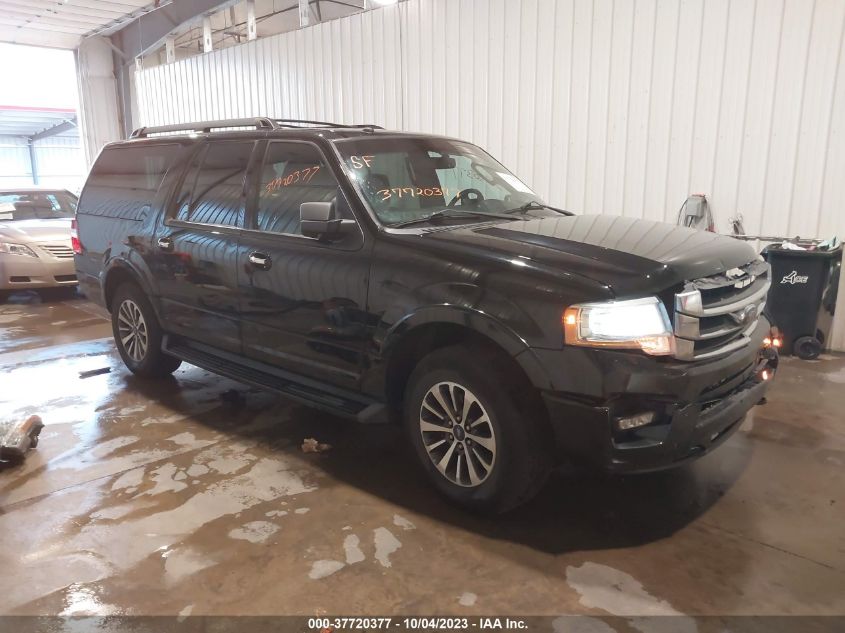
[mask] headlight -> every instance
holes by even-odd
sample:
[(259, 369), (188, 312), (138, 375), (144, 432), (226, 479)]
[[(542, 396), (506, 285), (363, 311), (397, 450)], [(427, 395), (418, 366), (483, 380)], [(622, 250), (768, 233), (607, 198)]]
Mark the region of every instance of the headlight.
[(33, 257), (37, 257), (37, 254), (27, 246), (22, 244), (8, 243), (0, 242), (0, 253), (5, 253)]
[(580, 304), (571, 306), (565, 310), (563, 320), (566, 343), (570, 345), (632, 349), (639, 349), (651, 355), (667, 355), (672, 353), (674, 337), (668, 315), (661, 301), (654, 296), (641, 299)]

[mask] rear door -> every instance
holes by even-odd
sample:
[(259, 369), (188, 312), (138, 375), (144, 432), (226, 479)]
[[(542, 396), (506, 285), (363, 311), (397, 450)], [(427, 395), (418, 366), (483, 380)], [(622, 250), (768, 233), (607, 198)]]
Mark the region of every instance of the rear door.
[(341, 217), (355, 219), (332, 171), (317, 146), (309, 142), (273, 141), (268, 142), (254, 179), (253, 199), (241, 241), (239, 270), (242, 302), (244, 354), (253, 358), (293, 372), (349, 388), (356, 386), (361, 372), (361, 358), (367, 336), (366, 298), (369, 261), (364, 252), (364, 238), (360, 228), (333, 244), (302, 236), (300, 229), (300, 204), (310, 201), (334, 201)]
[(159, 287), (162, 316), (166, 330), (232, 352), (241, 352), (241, 334), (239, 320), (238, 278), (239, 242), (244, 223), (246, 175), (256, 142), (236, 140), (213, 140), (205, 143), (197, 149), (168, 207), (153, 247), (155, 264), (152, 268)]
[[(141, 143), (105, 147), (90, 172), (77, 208), (78, 235), (82, 246), (82, 253), (75, 256), (78, 277), (84, 294), (95, 300), (102, 301), (101, 284), (104, 264), (113, 256), (131, 257), (133, 265), (141, 268), (140, 273), (145, 277), (149, 275), (147, 255), (160, 210), (170, 186), (167, 180), (182, 170), (178, 164), (189, 149), (179, 143)], [(134, 257), (140, 253), (143, 262)]]

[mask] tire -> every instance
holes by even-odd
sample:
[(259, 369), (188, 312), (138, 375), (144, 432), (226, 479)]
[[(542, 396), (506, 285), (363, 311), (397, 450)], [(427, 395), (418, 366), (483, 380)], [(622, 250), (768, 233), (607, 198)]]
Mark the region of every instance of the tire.
[(502, 513), (527, 501), (535, 495), (547, 478), (551, 464), (545, 432), (547, 428), (544, 409), (533, 404), (525, 385), (502, 372), (491, 369), (504, 366), (497, 356), (489, 358), (485, 351), (459, 345), (432, 352), (419, 363), (410, 378), (405, 393), (404, 424), (415, 454), (431, 482), (447, 499), (468, 509), (486, 513)]
[(161, 349), (163, 332), (150, 302), (140, 287), (133, 283), (123, 283), (117, 289), (112, 300), (112, 328), (116, 346), (126, 367), (136, 375), (146, 378), (161, 378), (171, 375), (181, 364), (181, 360), (164, 353)]
[(800, 358), (804, 360), (813, 360), (819, 357), (822, 350), (822, 345), (814, 336), (802, 336), (795, 340), (793, 344), (793, 353)]

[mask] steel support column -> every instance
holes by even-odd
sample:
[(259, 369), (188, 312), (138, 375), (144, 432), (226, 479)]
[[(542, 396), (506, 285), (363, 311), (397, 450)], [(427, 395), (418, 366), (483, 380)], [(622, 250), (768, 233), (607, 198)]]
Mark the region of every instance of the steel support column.
[(302, 27), (307, 27), (310, 23), (310, 13), (309, 0), (298, 0), (300, 25)]
[(257, 25), (255, 9), (255, 0), (246, 0), (247, 16), (247, 40), (250, 41), (257, 39)]
[(31, 138), (28, 141), (28, 146), (31, 170), (31, 175), (34, 185), (39, 185), (39, 180), (37, 164), (37, 159), (34, 142)]

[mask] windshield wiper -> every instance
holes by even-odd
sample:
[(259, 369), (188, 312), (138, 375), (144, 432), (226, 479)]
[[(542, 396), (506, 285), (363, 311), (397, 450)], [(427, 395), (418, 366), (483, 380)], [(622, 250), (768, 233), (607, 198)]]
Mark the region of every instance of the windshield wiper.
[(427, 215), (421, 217), (399, 222), (389, 224), (385, 225), (391, 228), (401, 228), (417, 224), (421, 224), (436, 220), (454, 218), (467, 218), (471, 217), (484, 218), (494, 218), (512, 220), (513, 218), (507, 215), (482, 212), (464, 211), (453, 209), (448, 212), (441, 210), (435, 211)]
[(524, 213), (530, 210), (537, 210), (548, 209), (567, 216), (572, 216), (575, 214), (569, 211), (557, 208), (538, 201), (531, 201), (516, 208), (505, 211), (503, 212), (508, 214), (519, 213)]

